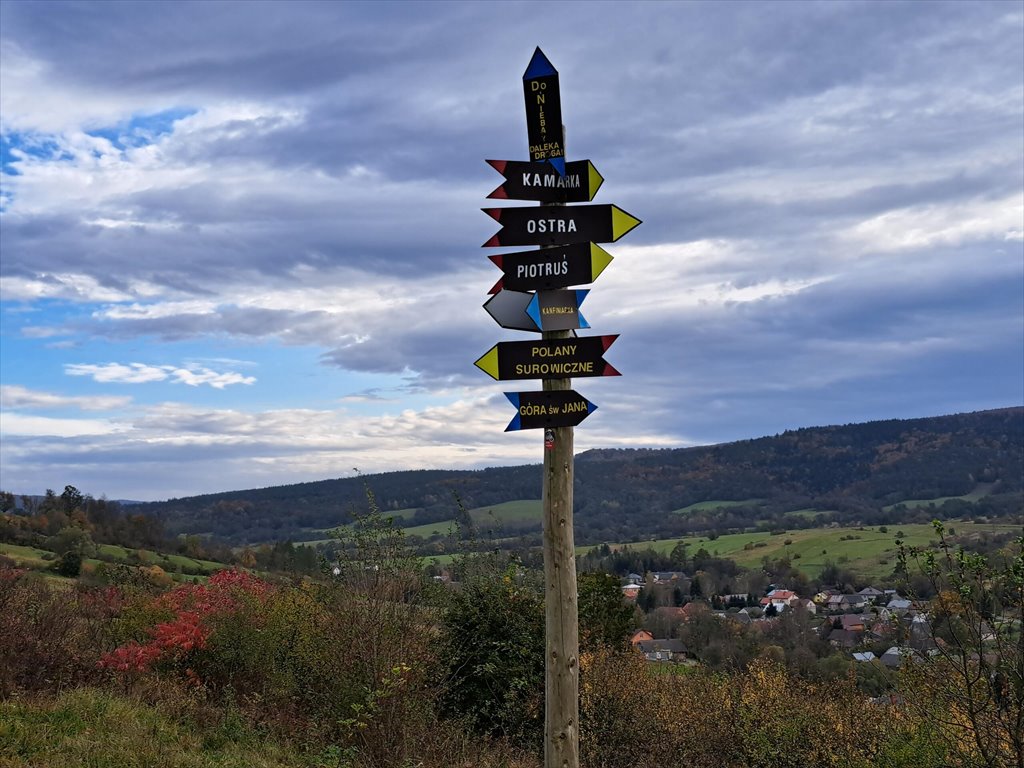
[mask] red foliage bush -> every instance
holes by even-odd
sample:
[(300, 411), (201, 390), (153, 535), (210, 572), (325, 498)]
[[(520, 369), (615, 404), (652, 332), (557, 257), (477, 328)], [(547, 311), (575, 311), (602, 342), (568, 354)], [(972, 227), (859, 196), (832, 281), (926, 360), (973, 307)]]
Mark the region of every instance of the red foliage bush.
[(102, 656), (97, 664), (102, 668), (118, 672), (136, 672), (152, 668), (157, 662), (167, 660), (181, 660), (191, 652), (205, 648), (212, 631), (211, 621), (236, 610), (249, 600), (263, 601), (275, 591), (272, 585), (246, 572), (237, 570), (224, 570), (213, 574), (206, 585), (186, 585), (178, 587), (155, 598), (152, 607), (158, 611), (171, 611), (174, 617), (169, 621), (160, 622), (148, 629), (150, 639), (145, 643), (131, 641)]

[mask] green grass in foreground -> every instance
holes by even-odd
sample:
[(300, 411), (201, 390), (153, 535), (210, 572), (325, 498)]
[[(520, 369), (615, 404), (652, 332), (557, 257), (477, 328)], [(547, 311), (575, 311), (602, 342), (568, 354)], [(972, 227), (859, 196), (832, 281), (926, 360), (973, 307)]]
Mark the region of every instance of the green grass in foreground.
[(73, 765), (94, 768), (296, 768), (308, 764), (276, 743), (266, 740), (229, 713), (214, 727), (198, 728), (192, 723), (177, 720), (151, 707), (120, 696), (93, 689), (74, 689), (53, 699), (33, 700), (11, 700), (0, 702), (0, 766), (7, 768), (68, 768)]

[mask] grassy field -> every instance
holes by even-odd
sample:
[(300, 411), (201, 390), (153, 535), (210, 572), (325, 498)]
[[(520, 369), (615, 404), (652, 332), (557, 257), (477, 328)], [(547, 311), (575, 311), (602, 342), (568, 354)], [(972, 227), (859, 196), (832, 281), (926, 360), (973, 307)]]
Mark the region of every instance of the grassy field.
[[(898, 503), (909, 509), (926, 508), (933, 505), (937, 507), (950, 500), (962, 500), (972, 502), (976, 501), (990, 494), (994, 484), (992, 483), (980, 483), (970, 493), (958, 496), (949, 496), (930, 499), (920, 499), (906, 500)], [(890, 511), (899, 504), (895, 504), (882, 507), (886, 511)]]
[(740, 501), (718, 500), (712, 500), (704, 501), (689, 505), (680, 509), (673, 510), (671, 514), (687, 514), (697, 512), (701, 512), (730, 507), (756, 505), (762, 503), (764, 499), (754, 498)]
[(30, 700), (14, 699), (0, 702), (0, 766), (7, 768), (67, 768), (71, 766), (89, 766), (93, 768), (213, 768), (297, 768), (310, 764), (280, 745), (261, 737), (239, 717), (224, 713), (219, 724), (199, 728), (183, 719), (175, 719), (158, 709), (111, 693), (90, 689), (76, 689), (49, 700)]
[(789, 511), (785, 513), (787, 515), (807, 519), (811, 519), (820, 514), (828, 514), (834, 510), (829, 510), (813, 508), (802, 509)]
[[(498, 526), (517, 529), (540, 527), (542, 512), (540, 500), (515, 500), (494, 505), (479, 507), (467, 510), (476, 527), (484, 530)], [(456, 529), (456, 521), (452, 519), (403, 529), (406, 535), (427, 538), (434, 535), (445, 535)]]
[(542, 518), (542, 500), (516, 500), (495, 505), (480, 507), (469, 510), (469, 514), (476, 524), (485, 525), (489, 522), (495, 522), (504, 525), (535, 522), (539, 525)]
[[(211, 573), (229, 567), (224, 564), (211, 561), (201, 560), (171, 554), (165, 555), (148, 550), (135, 550), (113, 545), (97, 545), (98, 557), (82, 559), (83, 571), (93, 569), (105, 562), (112, 562), (133, 565), (157, 565), (176, 580), (188, 580), (195, 574), (201, 574), (196, 577), (204, 580)], [(54, 552), (42, 549), (7, 543), (0, 543), (0, 554), (12, 559), (17, 566), (43, 572), (46, 578), (58, 582), (64, 582), (69, 580), (48, 571), (59, 558)], [(175, 573), (175, 566), (182, 565), (183, 574)], [(133, 553), (139, 555), (138, 561), (128, 556)]]
[(445, 535), (456, 530), (456, 524), (454, 519), (449, 520), (425, 524), (402, 529), (406, 536), (416, 536), (424, 538), (428, 538), (434, 535)]
[[(715, 555), (732, 559), (747, 568), (758, 565), (764, 557), (777, 558), (787, 554), (799, 569), (810, 575), (817, 575), (828, 559), (868, 578), (880, 578), (892, 572), (895, 562), (897, 532), (903, 532), (903, 541), (912, 546), (924, 546), (936, 538), (931, 524), (907, 524), (888, 527), (888, 532), (882, 533), (876, 528), (837, 528), (793, 530), (785, 534), (751, 533), (723, 535), (712, 541), (705, 536), (632, 543), (631, 548), (652, 548), (667, 555), (680, 540), (688, 543), (690, 555), (702, 547)], [(961, 533), (976, 531), (1020, 531), (1020, 527), (1011, 525), (987, 525), (953, 522), (946, 524)], [(593, 547), (579, 547), (578, 552), (582, 554)]]
[[(395, 526), (400, 526), (402, 521), (411, 519), (419, 510), (415, 508), (404, 508), (404, 509), (381, 511), (383, 518), (392, 518)], [(432, 527), (438, 527), (437, 533), (446, 533), (453, 520), (435, 523), (403, 529), (409, 535), (416, 535), (426, 537), (434, 534), (428, 533), (415, 533), (415, 529), (422, 528), (426, 530)], [(334, 542), (336, 538), (325, 537), (321, 538), (293, 542), (297, 546), (314, 546)], [(348, 525), (344, 525), (335, 528), (323, 529), (306, 529), (318, 533), (328, 535), (335, 531), (343, 529)]]
[[(54, 553), (44, 550), (31, 547), (4, 543), (0, 543), (0, 554), (12, 559), (18, 567), (35, 568), (46, 568), (53, 561)], [(49, 555), (50, 560), (43, 559)]]
[(196, 572), (204, 574), (209, 574), (226, 567), (223, 563), (196, 559), (185, 556), (173, 554), (162, 554), (146, 550), (135, 550), (115, 545), (103, 544), (98, 546), (97, 550), (103, 559), (125, 563), (133, 563), (132, 553), (138, 553), (141, 564), (152, 565), (158, 565), (165, 570), (170, 571), (180, 565), (183, 570), (191, 573)]

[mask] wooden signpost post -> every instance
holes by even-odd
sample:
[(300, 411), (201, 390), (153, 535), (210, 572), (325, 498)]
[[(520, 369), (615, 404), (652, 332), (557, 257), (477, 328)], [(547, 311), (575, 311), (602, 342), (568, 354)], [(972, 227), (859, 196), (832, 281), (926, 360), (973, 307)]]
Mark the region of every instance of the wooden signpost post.
[(604, 180), (589, 161), (566, 162), (558, 73), (538, 47), (523, 77), (530, 161), (486, 161), (507, 179), (489, 198), (541, 202), (538, 208), (488, 208), (482, 209), (503, 226), (484, 246), (539, 245), (541, 250), (502, 254), (490, 258), (505, 274), (489, 292), (494, 296), (483, 306), (502, 328), (542, 332), (540, 341), (499, 342), (474, 363), (497, 380), (541, 379), (543, 391), (505, 393), (518, 412), (506, 430), (544, 429), (544, 458), (542, 491), (545, 593), (545, 768), (579, 768), (579, 659), (577, 585), (573, 527), (574, 427), (598, 407), (571, 389), (573, 377), (617, 376), (621, 374), (602, 357), (618, 335), (576, 337), (576, 329), (590, 327), (578, 311), (587, 291), (563, 289), (595, 280), (613, 258), (595, 243), (615, 241), (642, 222), (613, 204), (566, 207), (566, 203), (591, 201)]

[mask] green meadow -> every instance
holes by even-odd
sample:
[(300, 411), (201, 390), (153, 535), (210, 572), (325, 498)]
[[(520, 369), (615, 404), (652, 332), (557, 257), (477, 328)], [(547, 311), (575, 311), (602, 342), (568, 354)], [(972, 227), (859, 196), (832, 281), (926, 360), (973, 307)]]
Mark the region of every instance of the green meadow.
[[(925, 546), (936, 539), (932, 524), (889, 525), (886, 533), (876, 528), (820, 528), (788, 531), (784, 534), (756, 533), (726, 534), (712, 540), (705, 536), (700, 536), (631, 543), (627, 545), (635, 549), (651, 548), (667, 555), (681, 540), (688, 545), (690, 556), (702, 547), (714, 555), (731, 559), (747, 569), (757, 565), (765, 558), (790, 557), (796, 567), (810, 576), (818, 573), (828, 560), (868, 578), (880, 578), (891, 573), (895, 565), (897, 533), (902, 532), (902, 540), (909, 546)], [(1020, 531), (1020, 526), (981, 524), (953, 521), (946, 524), (960, 533), (991, 531)], [(580, 555), (593, 548), (584, 546), (577, 549)], [(624, 544), (608, 544), (614, 549)]]
[(26, 546), (4, 543), (0, 543), (0, 554), (13, 560), (16, 566), (28, 568), (42, 568), (48, 566), (54, 557), (54, 553), (42, 549)]
[(749, 506), (761, 504), (765, 500), (757, 498), (742, 500), (711, 500), (698, 502), (676, 510), (672, 510), (672, 514), (686, 514), (709, 511), (717, 509), (741, 506)]
[(179, 565), (183, 571), (191, 573), (209, 574), (226, 567), (223, 563), (192, 558), (186, 556), (174, 554), (162, 554), (147, 550), (136, 550), (115, 545), (103, 544), (97, 546), (97, 550), (102, 559), (123, 563), (134, 563), (137, 556), (139, 563), (149, 565), (158, 565), (165, 570), (172, 570)]
[[(97, 557), (84, 558), (82, 562), (85, 568), (94, 568), (104, 563), (116, 563), (128, 565), (157, 565), (175, 579), (190, 577), (197, 574), (202, 578), (216, 571), (229, 567), (222, 563), (196, 559), (174, 554), (161, 554), (150, 550), (132, 549), (114, 545), (97, 545)], [(42, 571), (47, 571), (58, 559), (54, 552), (43, 549), (7, 543), (0, 543), (0, 554), (13, 560), (16, 566)], [(47, 574), (51, 578), (64, 581), (63, 577)], [(177, 566), (181, 567), (182, 574), (176, 573)]]
[(956, 496), (949, 496), (930, 499), (917, 499), (905, 500), (901, 502), (883, 507), (884, 511), (890, 511), (895, 507), (901, 504), (908, 509), (926, 508), (932, 506), (938, 507), (947, 501), (954, 500), (961, 500), (971, 502), (976, 501), (990, 494), (993, 484), (991, 483), (978, 484), (974, 490), (967, 494)]
[[(491, 527), (519, 529), (536, 527), (541, 524), (542, 511), (540, 500), (514, 500), (508, 502), (469, 509), (468, 513), (475, 526), (485, 531)], [(457, 522), (453, 519), (402, 529), (406, 535), (427, 538), (434, 535), (445, 535), (457, 529)]]

